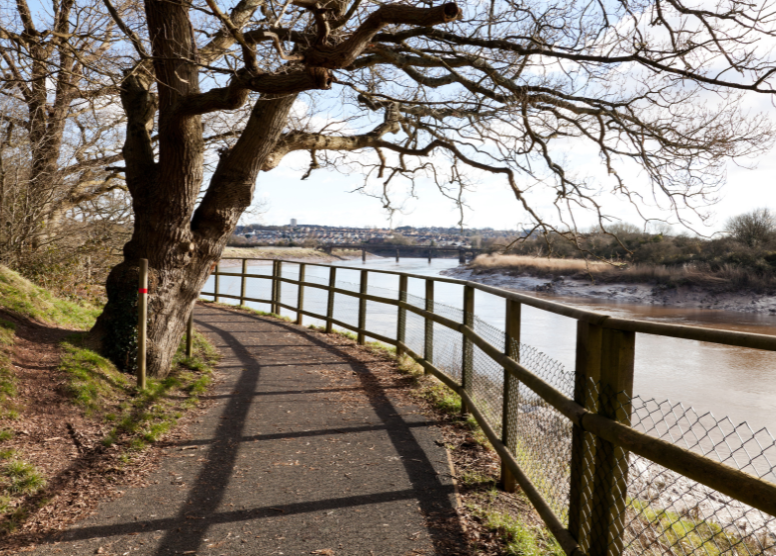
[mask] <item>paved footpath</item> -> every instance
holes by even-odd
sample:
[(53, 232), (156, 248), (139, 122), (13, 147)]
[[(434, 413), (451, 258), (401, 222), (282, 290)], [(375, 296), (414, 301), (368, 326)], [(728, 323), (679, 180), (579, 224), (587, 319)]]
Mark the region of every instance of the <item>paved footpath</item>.
[(214, 404), (189, 428), (191, 439), (170, 446), (160, 468), (149, 477), (150, 487), (129, 489), (121, 498), (100, 505), (94, 515), (72, 527), (58, 543), (40, 545), (33, 554), (84, 555), (88, 554), (143, 555), (299, 555), (303, 554), (379, 556), (437, 554), (466, 554), (455, 512), (456, 499), (447, 456), (437, 429), (412, 406), (396, 399), (354, 355), (355, 348), (283, 322), (199, 305), (194, 320), (224, 355), (219, 366), (220, 379), (212, 393)]

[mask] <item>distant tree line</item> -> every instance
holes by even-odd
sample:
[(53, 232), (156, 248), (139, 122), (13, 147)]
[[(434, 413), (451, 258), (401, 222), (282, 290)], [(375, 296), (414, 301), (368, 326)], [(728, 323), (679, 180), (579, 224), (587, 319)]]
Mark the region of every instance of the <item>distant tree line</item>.
[(552, 234), (542, 235), (538, 234), (516, 241), (505, 250), (505, 244), (491, 243), (484, 246), (493, 251), (501, 250), (511, 254), (564, 258), (577, 258), (602, 259), (615, 262), (650, 265), (679, 266), (691, 264), (702, 265), (708, 270), (717, 272), (726, 268), (740, 268), (764, 275), (776, 274), (776, 215), (767, 208), (761, 208), (730, 218), (726, 223), (723, 233), (717, 237), (705, 238), (685, 234), (671, 235), (666, 231), (659, 233), (650, 233), (630, 224), (621, 224), (609, 228), (609, 233), (594, 231), (580, 235), (579, 240), (581, 250), (561, 236)]

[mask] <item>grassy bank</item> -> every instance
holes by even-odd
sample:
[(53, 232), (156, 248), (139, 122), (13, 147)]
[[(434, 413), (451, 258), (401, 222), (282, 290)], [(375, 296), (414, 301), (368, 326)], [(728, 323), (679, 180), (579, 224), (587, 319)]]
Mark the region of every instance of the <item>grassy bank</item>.
[(58, 298), (47, 290), (34, 284), (6, 267), (0, 266), (0, 309), (23, 318), (31, 319), (39, 322), (67, 328), (82, 329), (90, 328), (103, 309), (99, 306), (86, 302), (79, 303), (75, 301)]
[[(175, 356), (170, 375), (163, 379), (148, 378), (148, 388), (137, 391), (134, 377), (120, 372), (111, 362), (89, 348), (84, 330), (92, 326), (101, 308), (91, 303), (59, 298), (4, 267), (0, 267), (0, 313), (7, 318), (0, 318), (0, 531), (10, 533), (31, 518), (39, 525), (59, 513), (77, 515), (81, 511), (65, 500), (70, 496), (80, 500), (86, 491), (96, 496), (121, 475), (131, 477), (146, 448), (169, 433), (185, 413), (196, 406), (200, 396), (209, 386), (218, 354), (205, 337), (195, 332), (192, 357), (186, 357), (183, 338)], [(16, 333), (23, 330), (25, 362), (13, 364)]]
[(74, 335), (62, 342), (62, 356), (60, 368), (67, 377), (67, 389), (73, 403), (82, 408), (86, 416), (110, 424), (110, 430), (101, 443), (107, 447), (120, 443), (126, 448), (122, 456), (125, 461), (135, 452), (143, 449), (159, 439), (173, 428), (183, 413), (197, 404), (199, 395), (205, 392), (212, 380), (212, 371), (219, 357), (214, 347), (200, 334), (195, 332), (191, 358), (185, 356), (185, 341), (181, 341), (175, 356), (171, 373), (164, 379), (147, 378), (147, 389), (137, 392), (134, 378), (118, 371), (110, 361), (84, 346), (85, 335)]

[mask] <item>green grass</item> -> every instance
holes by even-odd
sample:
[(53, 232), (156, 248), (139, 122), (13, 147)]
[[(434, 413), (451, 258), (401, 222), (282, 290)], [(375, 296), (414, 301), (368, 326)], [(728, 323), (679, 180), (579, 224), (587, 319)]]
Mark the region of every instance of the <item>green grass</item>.
[(99, 306), (82, 304), (56, 297), (50, 292), (45, 289), (35, 285), (8, 268), (0, 266), (0, 308), (11, 313), (45, 323), (80, 329), (87, 329), (91, 327), (102, 310)]
[(130, 452), (140, 451), (158, 440), (173, 428), (184, 411), (195, 406), (212, 381), (212, 370), (218, 358), (218, 352), (202, 335), (194, 331), (192, 357), (185, 357), (185, 337), (181, 342), (174, 356), (170, 375), (163, 379), (148, 378), (146, 390), (137, 391), (134, 379), (118, 371), (110, 361), (84, 346), (85, 335), (72, 335), (62, 342), (62, 356), (60, 368), (68, 377), (68, 389), (73, 403), (82, 407), (86, 414), (115, 425), (102, 441), (103, 445), (110, 446), (119, 442)]
[[(0, 319), (0, 407), (5, 408), (8, 400), (16, 396), (16, 379), (15, 374), (12, 369), (11, 355), (14, 342), (15, 326), (13, 323)], [(0, 306), (2, 305), (2, 301), (0, 301)]]
[[(0, 516), (6, 514), (14, 512), (18, 501), (23, 497), (32, 495), (37, 493), (46, 486), (46, 479), (35, 466), (21, 459), (19, 453), (13, 450), (5, 450), (0, 453)], [(9, 521), (6, 525), (13, 525)]]
[(468, 505), (468, 509), (478, 518), (488, 530), (498, 532), (505, 544), (505, 553), (510, 556), (566, 556), (564, 552), (551, 533), (543, 527), (536, 527), (528, 526), (519, 519), (503, 512), (474, 505)]
[(91, 350), (83, 346), (86, 336), (82, 334), (74, 334), (61, 343), (61, 359), (60, 368), (68, 377), (68, 391), (75, 403), (83, 408), (89, 417), (95, 412), (103, 412), (118, 400), (132, 393), (132, 383), (126, 374), (119, 372), (110, 361)]
[[(0, 528), (6, 532), (10, 532), (17, 528), (29, 515), (29, 509), (22, 504), (32, 496), (37, 494), (45, 488), (47, 484), (46, 478), (34, 465), (23, 460), (18, 452), (14, 450), (1, 450), (0, 455), (0, 515), (3, 519)], [(41, 507), (47, 503), (48, 499), (42, 498), (34, 502), (35, 507)]]

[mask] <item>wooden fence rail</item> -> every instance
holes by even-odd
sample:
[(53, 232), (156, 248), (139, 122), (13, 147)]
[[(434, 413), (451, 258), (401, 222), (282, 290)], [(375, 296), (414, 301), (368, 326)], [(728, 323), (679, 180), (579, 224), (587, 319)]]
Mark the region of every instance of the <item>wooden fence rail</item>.
[[(216, 268), (213, 292), (201, 292), (205, 296), (270, 304), (274, 314), (284, 308), (297, 313), (296, 323), (302, 323), (302, 315), (325, 321), (327, 333), (335, 326), (356, 332), (359, 344), (369, 337), (396, 347), (398, 353), (407, 355), (462, 397), (462, 407), (476, 419), (502, 461), (502, 481), (508, 491), (519, 485), (568, 556), (604, 556), (622, 553), (623, 524), (622, 517), (626, 503), (627, 455), (630, 451), (772, 516), (776, 516), (776, 484), (631, 428), (635, 332), (776, 351), (775, 336), (618, 318), (472, 282), (380, 270), (265, 259), (242, 259), (242, 272), (223, 272), (220, 265)], [(518, 385), (527, 387), (572, 423), (568, 528), (564, 525), (515, 459)], [(574, 397), (570, 398), (520, 363), (519, 349), (522, 304), (578, 320)], [(499, 437), (472, 397), (474, 345), (504, 369), (502, 433)], [(505, 299), (506, 323), (505, 346), (495, 346), (474, 330), (474, 293), (476, 289)], [(438, 368), (433, 359), (434, 323), (461, 333), (461, 383)], [(434, 283), (451, 283), (463, 286), (463, 323), (435, 313)], [(366, 329), (367, 301), (393, 306), (397, 309), (396, 339)], [(369, 273), (391, 274), (400, 277), (397, 299), (367, 293)], [(407, 311), (425, 320), (423, 354), (416, 353), (405, 341)], [(358, 299), (357, 326), (333, 318), (337, 294)], [(314, 288), (328, 291), (326, 315), (304, 309), (304, 288)], [(271, 280), (271, 300), (247, 297), (245, 284), (247, 278)], [(424, 309), (407, 302), (407, 286), (409, 277), (425, 281)], [(358, 292), (336, 287), (338, 269), (356, 270), (361, 274)], [(593, 453), (595, 471), (587, 498), (582, 493), (584, 453)], [(219, 292), (221, 275), (241, 278), (240, 296)], [(307, 269), (312, 266), (329, 268), (328, 285), (306, 281)], [(247, 273), (247, 260), (272, 261), (272, 275)], [(282, 283), (298, 285), (296, 306), (281, 302)], [(590, 382), (599, 384), (596, 404), (585, 406)], [(298, 279), (282, 277), (283, 264), (299, 265)], [(594, 435), (593, 446), (585, 446), (585, 431)], [(583, 523), (595, 519), (597, 523)]]

